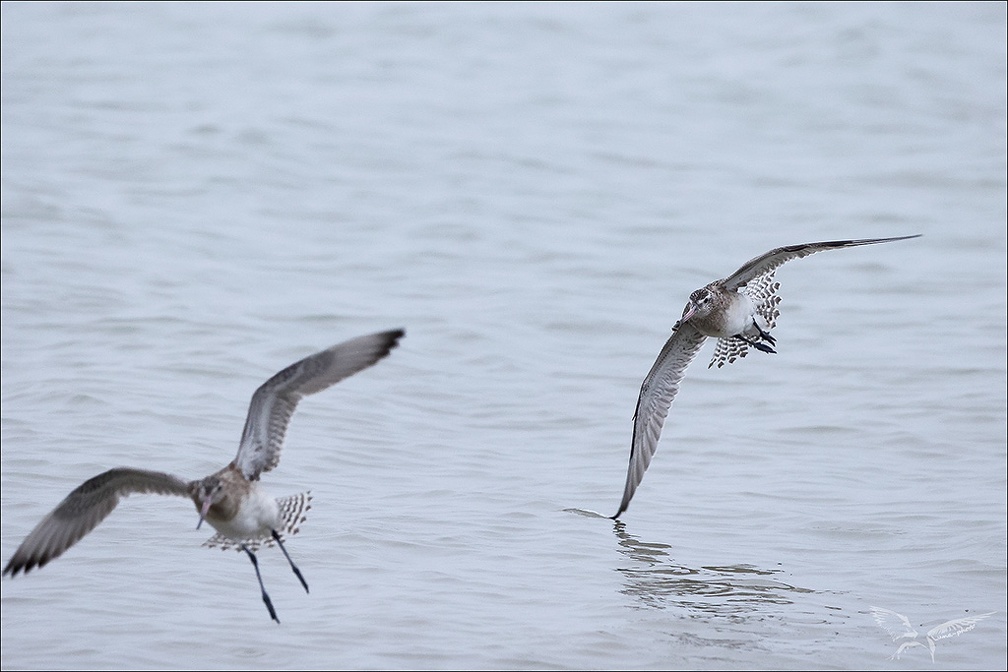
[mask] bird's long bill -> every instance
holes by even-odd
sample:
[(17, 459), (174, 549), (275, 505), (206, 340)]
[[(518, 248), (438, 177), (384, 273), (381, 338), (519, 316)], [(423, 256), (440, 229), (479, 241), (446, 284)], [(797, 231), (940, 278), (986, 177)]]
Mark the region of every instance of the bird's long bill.
[(212, 504), (212, 498), (208, 498), (203, 501), (203, 503), (200, 511), (200, 515), (198, 523), (196, 527), (197, 531), (199, 529), (207, 514)]
[(672, 329), (676, 330), (694, 314), (696, 310), (696, 304), (691, 300), (686, 306), (680, 319), (673, 325)]

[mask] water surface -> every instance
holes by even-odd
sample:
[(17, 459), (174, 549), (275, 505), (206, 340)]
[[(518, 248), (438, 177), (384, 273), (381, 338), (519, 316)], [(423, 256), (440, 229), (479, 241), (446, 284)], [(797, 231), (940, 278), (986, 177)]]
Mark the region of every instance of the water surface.
[[(897, 646), (868, 614), (872, 604), (906, 614), (920, 633), (947, 619), (996, 611), (964, 636), (938, 641), (934, 661), (945, 669), (1006, 667), (1006, 17), (1004, 4), (904, 5), (161, 5), (2, 5), (2, 552), (4, 563), (35, 524), (79, 482), (108, 468), (131, 464), (199, 478), (232, 459), (251, 392), (268, 376), (299, 357), (360, 333), (403, 326), (408, 335), (387, 360), (299, 406), (280, 465), (263, 482), (279, 496), (310, 489), (316, 498), (308, 522), (288, 546), (312, 588), (307, 597), (278, 552), (261, 552), (262, 571), (283, 625), (269, 621), (246, 557), (204, 549), (191, 502), (131, 496), (93, 533), (44, 570), (1, 583), (3, 668), (931, 668), (930, 655), (919, 647), (890, 662)], [(687, 374), (649, 472), (621, 523), (576, 511), (614, 512), (622, 494), (636, 393), (690, 292), (778, 244), (915, 233), (921, 239), (818, 255), (783, 267), (777, 353), (708, 371), (709, 343)]]

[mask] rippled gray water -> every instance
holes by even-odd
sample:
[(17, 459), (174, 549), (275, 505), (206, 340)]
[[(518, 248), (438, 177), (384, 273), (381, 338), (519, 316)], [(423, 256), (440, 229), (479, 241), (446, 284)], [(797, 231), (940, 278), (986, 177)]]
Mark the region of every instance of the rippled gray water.
[[(134, 465), (202, 477), (234, 456), (249, 396), (267, 376), (303, 355), (360, 333), (402, 326), (408, 335), (389, 359), (299, 406), (280, 466), (263, 481), (277, 496), (312, 489), (315, 499), (307, 524), (287, 545), (312, 587), (306, 596), (279, 553), (263, 551), (261, 567), (283, 625), (269, 622), (246, 557), (204, 549), (191, 502), (131, 496), (91, 535), (43, 570), (1, 582), (3, 668), (932, 668), (928, 649), (899, 647), (871, 618), (872, 605), (904, 613), (922, 635), (942, 621), (995, 611), (968, 633), (936, 642), (937, 667), (998, 669), (1006, 666), (1006, 12), (1004, 3), (937, 5), (50, 5), (2, 4), (2, 555), (5, 562), (39, 519), (83, 479), (113, 466)], [(772, 247), (804, 241), (914, 234), (921, 239), (819, 255), (783, 267), (777, 356), (756, 353), (724, 369), (707, 370), (709, 343), (691, 368), (670, 414), (655, 461), (621, 523), (583, 513), (614, 513), (622, 492), (637, 390), (691, 291)]]

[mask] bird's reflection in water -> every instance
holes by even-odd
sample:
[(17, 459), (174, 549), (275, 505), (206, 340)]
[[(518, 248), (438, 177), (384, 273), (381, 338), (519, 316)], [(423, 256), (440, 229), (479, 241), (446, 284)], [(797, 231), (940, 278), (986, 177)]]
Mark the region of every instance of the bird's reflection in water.
[(814, 591), (787, 584), (774, 577), (783, 571), (765, 569), (745, 564), (726, 566), (709, 566), (690, 568), (675, 563), (668, 552), (671, 546), (659, 543), (645, 542), (627, 532), (623, 522), (615, 521), (614, 528), (620, 552), (626, 559), (625, 566), (616, 568), (624, 578), (623, 594), (636, 598), (643, 606), (660, 609), (677, 606), (696, 612), (725, 617), (749, 617), (753, 611), (769, 605), (792, 604), (798, 595)]

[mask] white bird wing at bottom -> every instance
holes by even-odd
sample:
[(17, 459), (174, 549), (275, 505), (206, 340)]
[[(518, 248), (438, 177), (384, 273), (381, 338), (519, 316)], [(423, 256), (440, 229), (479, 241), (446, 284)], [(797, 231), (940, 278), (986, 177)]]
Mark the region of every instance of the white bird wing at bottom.
[(978, 622), (991, 616), (997, 612), (991, 612), (983, 614), (951, 620), (936, 626), (927, 632), (927, 637), (932, 640), (938, 640), (960, 635), (973, 629)]
[(688, 366), (696, 356), (707, 337), (688, 323), (679, 327), (667, 341), (641, 387), (635, 414), (632, 444), (624, 493), (618, 512), (612, 518), (617, 518), (626, 510), (654, 455), (666, 417)]
[(886, 631), (894, 641), (908, 637), (916, 637), (918, 634), (906, 616), (885, 608), (870, 606), (870, 612), (877, 625)]

